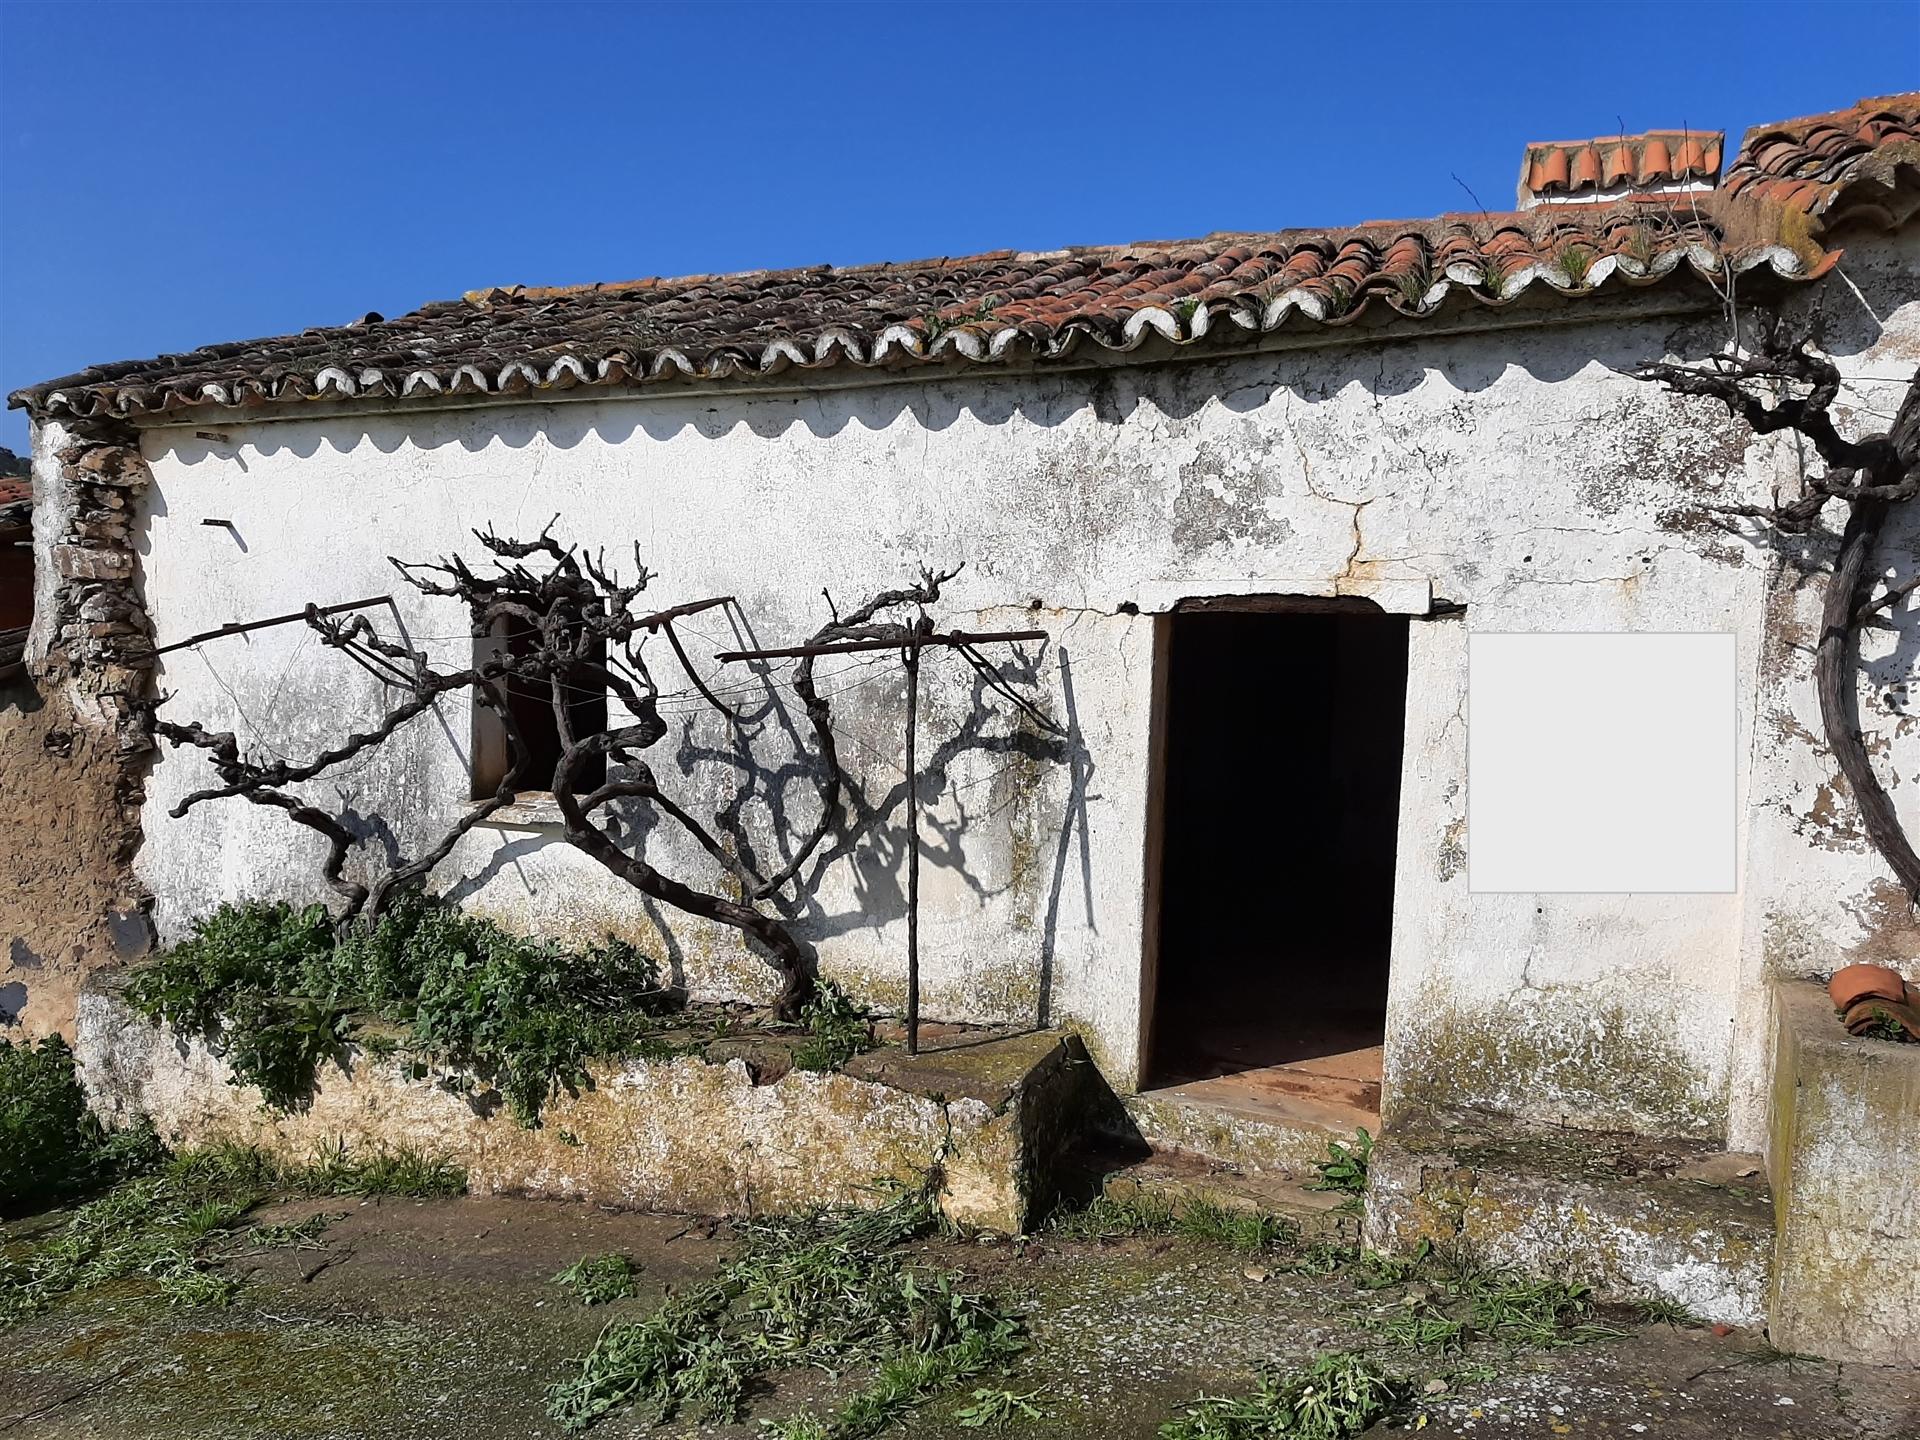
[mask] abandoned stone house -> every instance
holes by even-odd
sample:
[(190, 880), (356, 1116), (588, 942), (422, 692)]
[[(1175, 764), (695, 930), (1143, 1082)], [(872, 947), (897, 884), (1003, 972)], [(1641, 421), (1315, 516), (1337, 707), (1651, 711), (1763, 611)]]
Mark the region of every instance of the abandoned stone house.
[[(748, 744), (756, 779), (739, 826), (768, 847), (786, 809), (813, 805), (787, 670), (715, 657), (804, 640), (838, 604), (964, 561), (935, 608), (942, 625), (1045, 632), (994, 657), (1061, 734), (1037, 731), (954, 656), (927, 655), (921, 681), (921, 1008), (938, 1021), (1074, 1031), (1148, 1140), (1252, 1168), (1284, 1167), (1358, 1125), (1381, 1135), (1372, 1231), (1508, 1225), (1521, 1255), (1565, 1251), (1732, 1319), (1761, 1315), (1788, 1264), (1772, 1219), (1726, 1196), (1758, 1167), (1824, 1217), (1809, 1275), (1845, 1267), (1847, 1206), (1868, 1205), (1909, 1273), (1920, 1269), (1920, 1190), (1863, 1199), (1852, 1178), (1889, 1144), (1899, 1170), (1915, 1110), (1793, 1121), (1783, 986), (1867, 957), (1920, 973), (1913, 908), (1864, 837), (1823, 741), (1809, 664), (1823, 588), (1789, 544), (1710, 519), (1709, 507), (1793, 494), (1806, 459), (1791, 441), (1625, 373), (1649, 359), (1701, 360), (1727, 345), (1730, 307), (1820, 315), (1850, 424), (1885, 425), (1920, 360), (1920, 94), (1756, 129), (1723, 167), (1721, 136), (1669, 132), (1527, 147), (1515, 212), (1055, 252), (469, 294), (401, 316), (91, 369), (14, 394), (31, 415), (39, 583), (29, 659), (112, 824), (126, 830), (55, 944), (15, 911), (10, 1006), (35, 1030), (68, 1027), (82, 974), (134, 951), (142, 913), (163, 943), (226, 899), (321, 896), (318, 843), (245, 804), (167, 813), (208, 775), (200, 755), (147, 748), (133, 703), (145, 694), (273, 754), (308, 755), (383, 712), (382, 687), (292, 624), (180, 642), (312, 605), (351, 605), (457, 664), (475, 646), (457, 606), (401, 584), (389, 562), (473, 552), (472, 530), (555, 537), (651, 566), (647, 604), (732, 597), (682, 626), (659, 760), (691, 810), (731, 804)], [(1475, 894), (1467, 876), (1467, 648), (1474, 633), (1730, 632), (1738, 649), (1738, 860), (1731, 894)], [(906, 859), (901, 667), (850, 655), (820, 666), (860, 802), (791, 917), (822, 971), (882, 1010), (902, 1006)], [(733, 932), (658, 909), (558, 838), (551, 807), (530, 799), (477, 824), (435, 874), (439, 889), (513, 927), (586, 939), (619, 932), (656, 951), (694, 996), (765, 999), (775, 978)], [(330, 790), (378, 851), (409, 854), (491, 790), (489, 717), (448, 700)], [(1910, 604), (1862, 642), (1860, 724), (1911, 828), (1920, 735), (1905, 705), (1918, 623)], [(1559, 1160), (1472, 1161), (1436, 1116), (1469, 1116), (1500, 1134), (1618, 1136), (1628, 1194), (1608, 1201), (1586, 1138)], [(1808, 1343), (1914, 1356), (1920, 1295), (1887, 1293), (1797, 1331)], [(695, 845), (654, 831), (663, 866), (716, 888), (726, 877)], [(1903, 519), (1880, 560), (1910, 576), (1920, 532)], [(705, 684), (748, 716), (745, 740), (694, 687)]]

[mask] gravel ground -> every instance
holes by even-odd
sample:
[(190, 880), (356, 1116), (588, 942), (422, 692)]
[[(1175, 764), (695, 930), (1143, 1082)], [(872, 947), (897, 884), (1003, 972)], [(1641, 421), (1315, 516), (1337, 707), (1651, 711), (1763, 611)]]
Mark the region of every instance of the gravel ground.
[[(326, 1232), (324, 1248), (275, 1251), (237, 1263), (253, 1269), (228, 1310), (169, 1309), (138, 1283), (79, 1296), (9, 1332), (0, 1373), (0, 1435), (9, 1440), (238, 1440), (238, 1436), (289, 1440), (555, 1440), (562, 1433), (544, 1414), (543, 1389), (568, 1372), (609, 1318), (643, 1314), (671, 1288), (710, 1274), (731, 1247), (726, 1227), (675, 1217), (607, 1213), (588, 1206), (492, 1199), (306, 1202), (278, 1207), (269, 1219), (345, 1212)], [(1025, 1244), (940, 1241), (925, 1246), (927, 1258), (1009, 1298), (1027, 1313), (1032, 1345), (1000, 1384), (1032, 1397), (1043, 1416), (1008, 1425), (1005, 1435), (1145, 1440), (1195, 1395), (1244, 1390), (1262, 1367), (1284, 1369), (1365, 1339), (1365, 1312), (1399, 1304), (1403, 1287), (1362, 1292), (1343, 1276), (1303, 1276), (1183, 1240), (1067, 1241), (1044, 1237)], [(1920, 1435), (1920, 1375), (1782, 1356), (1754, 1334), (1631, 1324), (1626, 1338), (1528, 1356), (1480, 1346), (1472, 1356), (1493, 1374), (1429, 1392), (1428, 1382), (1460, 1365), (1396, 1351), (1382, 1358), (1422, 1392), (1393, 1425), (1445, 1436), (1805, 1437), (1809, 1440), (1911, 1440)], [(743, 1424), (654, 1428), (635, 1414), (616, 1415), (591, 1433), (606, 1440), (645, 1435), (759, 1436), (758, 1421), (843, 1396), (860, 1378), (806, 1374), (784, 1377), (754, 1394)], [(591, 1310), (565, 1296), (549, 1278), (576, 1257), (619, 1250), (641, 1265), (639, 1295)], [(934, 1400), (894, 1433), (954, 1440), (982, 1433), (957, 1426), (966, 1391)]]

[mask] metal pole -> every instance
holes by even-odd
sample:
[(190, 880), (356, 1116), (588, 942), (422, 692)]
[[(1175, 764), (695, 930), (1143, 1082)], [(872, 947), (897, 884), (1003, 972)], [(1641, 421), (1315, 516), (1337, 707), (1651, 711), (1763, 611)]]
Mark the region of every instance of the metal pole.
[[(310, 611), (304, 610), (254, 621), (231, 623), (158, 648), (153, 653), (157, 656), (211, 640), (250, 632), (306, 619)], [(381, 595), (357, 601), (311, 608), (311, 614), (324, 616), (391, 603), (391, 595)]]
[(907, 1050), (910, 1055), (918, 1054), (919, 988), (919, 968), (917, 924), (919, 869), (917, 810), (916, 726), (917, 718), (917, 679), (920, 636), (916, 630), (909, 639), (904, 658), (907, 679), (906, 702), (906, 760), (908, 832), (907, 939), (907, 989), (906, 1012)]

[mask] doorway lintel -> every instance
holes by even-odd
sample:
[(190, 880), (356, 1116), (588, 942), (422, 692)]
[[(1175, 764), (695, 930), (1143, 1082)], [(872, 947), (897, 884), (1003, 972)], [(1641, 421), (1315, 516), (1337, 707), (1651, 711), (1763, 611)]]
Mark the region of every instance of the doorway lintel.
[[(1258, 602), (1268, 608), (1285, 608), (1278, 602), (1339, 601), (1361, 602), (1361, 609), (1412, 616), (1427, 616), (1434, 606), (1431, 579), (1389, 579), (1322, 577), (1307, 579), (1239, 577), (1218, 579), (1147, 581), (1137, 587), (1134, 602), (1142, 613), (1160, 614), (1199, 609), (1230, 609), (1236, 602)], [(1251, 603), (1243, 603), (1242, 608), (1255, 608)]]

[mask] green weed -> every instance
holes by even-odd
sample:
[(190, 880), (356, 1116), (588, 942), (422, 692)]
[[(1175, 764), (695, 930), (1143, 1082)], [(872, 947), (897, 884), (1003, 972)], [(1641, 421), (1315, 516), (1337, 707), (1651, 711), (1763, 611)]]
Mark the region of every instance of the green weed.
[(350, 1153), (343, 1140), (320, 1148), (309, 1161), (276, 1169), (277, 1186), (297, 1195), (334, 1196), (429, 1198), (457, 1196), (466, 1192), (466, 1172), (448, 1159), (410, 1146), (382, 1147), (357, 1155)]
[(1561, 269), (1570, 284), (1578, 286), (1585, 280), (1597, 258), (1596, 252), (1590, 246), (1574, 243), (1562, 249), (1557, 257)]
[(236, 1228), (245, 1214), (272, 1197), (287, 1195), (421, 1195), (455, 1193), (465, 1185), (461, 1173), (446, 1163), (413, 1151), (379, 1152), (356, 1159), (337, 1147), (309, 1164), (286, 1166), (250, 1146), (222, 1143), (182, 1153), (118, 1184), (99, 1198), (76, 1209), (58, 1231), (21, 1252), (0, 1256), (0, 1329), (46, 1309), (64, 1297), (132, 1276), (146, 1276), (172, 1304), (225, 1305), (241, 1282), (216, 1268), (222, 1259), (279, 1244), (311, 1243), (333, 1216), (314, 1216), (295, 1225)]
[(1422, 265), (1412, 269), (1396, 272), (1391, 279), (1403, 303), (1409, 307), (1417, 307), (1422, 304), (1434, 286), (1434, 276), (1430, 268)]
[[(583, 951), (510, 934), (493, 923), (417, 895), (407, 895), (374, 923), (355, 923), (336, 934), (324, 908), (271, 904), (227, 905), (196, 923), (191, 935), (135, 974), (126, 995), (141, 1013), (208, 1040), (229, 1064), (234, 1083), (259, 1086), (270, 1108), (292, 1111), (308, 1103), (319, 1067), (344, 1058), (356, 1015), (405, 1027), (405, 1045), (465, 1070), (497, 1089), (518, 1121), (532, 1126), (553, 1095), (586, 1085), (590, 1058), (631, 1053), (652, 1038), (669, 999), (652, 962), (621, 940)], [(402, 1045), (387, 1031), (376, 1031), (369, 1039), (370, 1054), (390, 1056)]]
[(1432, 1253), (1430, 1243), (1423, 1240), (1410, 1255), (1396, 1256), (1368, 1249), (1354, 1250), (1348, 1263), (1351, 1267), (1350, 1276), (1357, 1288), (1364, 1290), (1377, 1290), (1406, 1283), (1414, 1278), (1427, 1263)]
[(345, 1218), (345, 1212), (317, 1212), (304, 1220), (296, 1222), (274, 1222), (249, 1226), (239, 1237), (245, 1245), (234, 1254), (253, 1254), (276, 1249), (325, 1249), (325, 1244), (319, 1237), (336, 1221)]
[(1043, 1418), (1043, 1411), (1033, 1403), (1041, 1394), (1037, 1390), (1021, 1394), (1005, 1388), (977, 1388), (972, 1392), (971, 1403), (954, 1411), (954, 1418), (962, 1428), (977, 1429), (986, 1428), (1003, 1429), (1017, 1419), (1037, 1420)]
[(976, 303), (972, 309), (950, 314), (931, 312), (921, 317), (927, 339), (929, 343), (953, 329), (976, 325), (984, 325), (993, 323), (998, 303), (998, 297), (986, 297)]
[(1283, 1267), (1291, 1273), (1312, 1276), (1322, 1276), (1337, 1273), (1356, 1263), (1364, 1253), (1356, 1246), (1335, 1240), (1320, 1240), (1298, 1250)]
[(764, 1440), (833, 1440), (829, 1422), (810, 1412), (802, 1412), (783, 1421), (761, 1421)]
[(1318, 1177), (1308, 1188), (1316, 1190), (1363, 1194), (1367, 1187), (1373, 1138), (1365, 1128), (1357, 1128), (1352, 1146), (1333, 1140), (1327, 1143), (1328, 1159), (1315, 1164)]
[(640, 1269), (627, 1257), (617, 1253), (581, 1258), (552, 1277), (554, 1282), (567, 1288), (586, 1305), (592, 1306), (627, 1297), (635, 1293), (635, 1281)]
[(89, 1190), (151, 1166), (159, 1158), (160, 1146), (149, 1125), (110, 1134), (87, 1108), (77, 1077), (72, 1052), (63, 1038), (54, 1035), (37, 1043), (0, 1040), (0, 1216), (27, 1213), (68, 1200)]
[(1643, 1322), (1653, 1324), (1665, 1324), (1674, 1328), (1701, 1328), (1705, 1322), (1682, 1303), (1662, 1296), (1648, 1296), (1633, 1300), (1630, 1307)]
[(1020, 1323), (988, 1299), (958, 1288), (956, 1277), (910, 1265), (898, 1250), (936, 1227), (935, 1213), (925, 1197), (914, 1193), (874, 1212), (824, 1212), (743, 1223), (745, 1248), (713, 1281), (673, 1295), (652, 1316), (609, 1323), (574, 1377), (549, 1390), (549, 1413), (569, 1429), (581, 1430), (623, 1405), (641, 1406), (660, 1421), (681, 1413), (715, 1421), (737, 1419), (748, 1384), (769, 1371), (802, 1367), (872, 1366), (873, 1380), (829, 1419), (797, 1416), (771, 1428), (789, 1440), (823, 1437), (842, 1440), (874, 1434), (929, 1395), (1004, 1362), (1022, 1347)]
[(1232, 1205), (1202, 1195), (1192, 1197), (1179, 1210), (1172, 1225), (1175, 1232), (1200, 1243), (1220, 1246), (1242, 1254), (1252, 1254), (1293, 1245), (1299, 1240), (1299, 1229), (1293, 1223), (1271, 1214)]
[(1467, 1325), (1426, 1303), (1417, 1303), (1366, 1319), (1363, 1323), (1385, 1343), (1404, 1348), (1447, 1352), (1457, 1350), (1465, 1344)]
[(1627, 1332), (1593, 1321), (1590, 1288), (1584, 1284), (1529, 1276), (1510, 1269), (1456, 1271), (1448, 1286), (1452, 1294), (1465, 1301), (1469, 1323), (1478, 1334), (1533, 1349), (1550, 1349), (1621, 1337)]
[(1171, 1233), (1177, 1227), (1173, 1207), (1165, 1198), (1145, 1191), (1138, 1191), (1118, 1197), (1100, 1193), (1085, 1205), (1057, 1210), (1048, 1221), (1049, 1230), (1064, 1238), (1078, 1240), (1098, 1240), (1119, 1239), (1127, 1236)]
[(829, 1071), (838, 1069), (854, 1056), (874, 1046), (870, 1012), (831, 981), (821, 981), (802, 1011), (802, 1021), (809, 1031), (808, 1038), (794, 1050), (793, 1061), (796, 1068), (809, 1071)]
[(1904, 1042), (1908, 1037), (1904, 1024), (1883, 1008), (1876, 1006), (1870, 1013), (1870, 1024), (1858, 1034), (1863, 1038), (1870, 1038), (1885, 1041)]
[(1349, 1440), (1392, 1412), (1408, 1394), (1406, 1383), (1385, 1373), (1376, 1362), (1363, 1355), (1345, 1352), (1324, 1355), (1307, 1368), (1283, 1377), (1262, 1376), (1253, 1392), (1236, 1397), (1203, 1397), (1158, 1430), (1161, 1440), (1329, 1440)]

